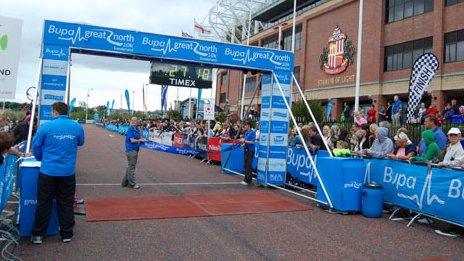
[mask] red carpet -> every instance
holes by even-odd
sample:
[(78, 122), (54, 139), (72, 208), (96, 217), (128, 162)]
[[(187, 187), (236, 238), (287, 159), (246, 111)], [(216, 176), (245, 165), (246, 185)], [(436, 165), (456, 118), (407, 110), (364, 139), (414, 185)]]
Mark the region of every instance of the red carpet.
[(185, 196), (152, 196), (130, 197), (85, 198), (86, 217), (88, 221), (107, 221), (130, 220), (172, 218), (216, 216), (276, 212), (302, 211), (309, 210), (309, 207), (290, 198), (266, 192), (261, 193), (229, 194), (183, 195)]

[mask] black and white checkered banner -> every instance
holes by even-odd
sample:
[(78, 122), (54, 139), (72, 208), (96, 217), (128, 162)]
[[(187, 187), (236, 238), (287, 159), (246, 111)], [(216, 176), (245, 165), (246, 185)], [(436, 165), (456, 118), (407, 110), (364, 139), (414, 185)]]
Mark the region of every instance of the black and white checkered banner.
[(432, 53), (425, 53), (418, 58), (414, 63), (411, 73), (410, 81), (409, 86), (409, 98), (407, 112), (407, 121), (411, 124), (413, 118), (414, 112), (421, 100), (423, 94), (431, 81), (437, 70), (439, 66), (438, 58)]

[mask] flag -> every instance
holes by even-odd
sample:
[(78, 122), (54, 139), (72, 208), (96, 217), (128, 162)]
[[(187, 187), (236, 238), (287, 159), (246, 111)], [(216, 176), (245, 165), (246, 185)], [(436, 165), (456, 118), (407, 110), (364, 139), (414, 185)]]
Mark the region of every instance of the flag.
[(76, 102), (76, 98), (73, 98), (70, 103), (69, 106), (69, 113), (71, 113), (74, 107)]
[(197, 95), (197, 102), (196, 109), (197, 107), (196, 114), (198, 118), (199, 108), (200, 110), (200, 104), (202, 93), (202, 88), (198, 88)]
[(129, 114), (130, 114), (131, 110), (130, 109), (130, 101), (129, 96), (129, 92), (126, 88), (125, 92), (125, 96), (127, 104), (127, 106)]
[(432, 53), (425, 53), (418, 58), (414, 63), (411, 74), (410, 78), (409, 87), (409, 98), (407, 110), (407, 120), (410, 124), (414, 117), (414, 112), (419, 104), (421, 100), (422, 96), (426, 89), (436, 72), (439, 66), (439, 62), (436, 56)]
[(115, 103), (115, 99), (112, 100), (111, 108), (109, 109), (113, 110), (114, 108)]
[(188, 38), (192, 38), (194, 37), (186, 32), (182, 31), (182, 37)]
[(106, 116), (109, 116), (110, 112), (110, 106), (109, 101), (107, 101), (106, 106)]
[(143, 108), (145, 112), (147, 110), (146, 106), (145, 95), (145, 91), (144, 86), (146, 85), (143, 85), (142, 93), (143, 97), (142, 96), (143, 100)]
[(211, 31), (206, 29), (206, 28), (195, 21), (194, 24), (194, 30), (201, 34), (207, 34), (211, 33)]
[(161, 110), (167, 110), (167, 97), (168, 85), (162, 85), (161, 92)]

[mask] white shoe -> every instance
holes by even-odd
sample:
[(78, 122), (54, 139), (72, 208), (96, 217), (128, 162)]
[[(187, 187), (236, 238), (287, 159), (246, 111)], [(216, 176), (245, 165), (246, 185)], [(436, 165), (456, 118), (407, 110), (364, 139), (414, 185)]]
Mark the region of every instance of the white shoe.
[(247, 186), (250, 184), (244, 181), (241, 181), (240, 185), (241, 184)]

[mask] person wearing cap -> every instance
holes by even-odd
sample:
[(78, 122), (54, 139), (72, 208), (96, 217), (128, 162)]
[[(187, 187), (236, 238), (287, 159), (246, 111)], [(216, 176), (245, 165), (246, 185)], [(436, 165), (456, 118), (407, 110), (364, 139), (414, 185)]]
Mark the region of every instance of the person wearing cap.
[(452, 127), (448, 132), (448, 136), (449, 142), (448, 146), (446, 150), (446, 153), (442, 162), (438, 163), (439, 166), (450, 167), (460, 167), (463, 163), (464, 165), (464, 150), (460, 142), (461, 136), (461, 132), (458, 128)]
[(397, 160), (409, 160), (416, 154), (416, 150), (415, 146), (409, 139), (406, 133), (402, 132), (398, 132), (397, 135), (394, 136), (395, 146), (393, 153), (391, 153), (387, 154), (387, 157)]

